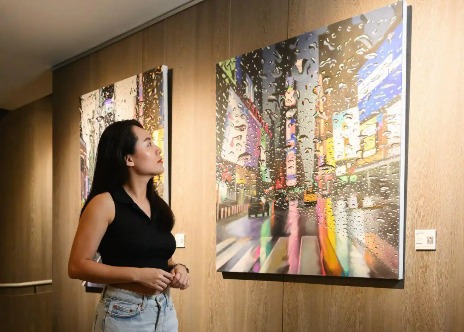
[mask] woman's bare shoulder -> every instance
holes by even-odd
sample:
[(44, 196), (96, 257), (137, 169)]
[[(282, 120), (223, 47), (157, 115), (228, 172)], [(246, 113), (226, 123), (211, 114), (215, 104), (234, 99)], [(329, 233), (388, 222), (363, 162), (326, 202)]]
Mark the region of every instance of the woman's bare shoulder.
[(92, 198), (89, 202), (85, 209), (83, 214), (91, 215), (95, 216), (96, 215), (103, 217), (110, 222), (114, 219), (115, 213), (115, 205), (112, 196), (107, 191), (103, 193), (99, 194)]
[(89, 205), (91, 204), (94, 205), (106, 205), (115, 207), (114, 206), (114, 202), (112, 197), (110, 193), (109, 192), (105, 192), (95, 196), (90, 200)]

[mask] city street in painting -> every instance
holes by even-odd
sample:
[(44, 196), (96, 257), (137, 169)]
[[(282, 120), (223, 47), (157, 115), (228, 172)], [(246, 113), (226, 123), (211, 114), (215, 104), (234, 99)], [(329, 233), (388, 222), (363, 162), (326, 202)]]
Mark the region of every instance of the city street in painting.
[(167, 175), (169, 171), (168, 130), (168, 112), (167, 108), (168, 102), (167, 73), (169, 69), (165, 66), (158, 67), (82, 95), (80, 99), (80, 111), (81, 115), (80, 132), (81, 176), (81, 201), (83, 205), (91, 188), (95, 165), (98, 143), (105, 128), (115, 121), (134, 119), (138, 120), (151, 135), (156, 145), (161, 148), (163, 157), (165, 172), (154, 179), (155, 185), (159, 195), (169, 202), (169, 184)]
[(389, 6), (342, 21), (218, 63), (216, 69), (217, 124), (216, 175), (217, 222), (216, 229), (216, 267), (217, 271), (403, 279), (404, 201), (406, 82), (406, 3), (399, 2)]

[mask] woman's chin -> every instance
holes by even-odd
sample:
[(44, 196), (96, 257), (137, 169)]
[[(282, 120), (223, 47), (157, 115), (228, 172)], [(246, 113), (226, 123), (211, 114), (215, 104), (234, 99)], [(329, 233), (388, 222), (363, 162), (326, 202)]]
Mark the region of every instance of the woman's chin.
[(163, 172), (164, 174), (165, 169), (164, 171), (164, 166), (160, 165), (162, 166), (158, 166), (154, 172), (154, 176), (161, 175)]

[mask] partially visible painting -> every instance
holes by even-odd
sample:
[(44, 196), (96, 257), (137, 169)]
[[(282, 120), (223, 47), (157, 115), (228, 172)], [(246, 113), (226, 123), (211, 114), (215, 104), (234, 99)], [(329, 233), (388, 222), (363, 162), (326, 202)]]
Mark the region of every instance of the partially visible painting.
[(116, 121), (130, 119), (137, 119), (151, 135), (156, 145), (161, 148), (166, 172), (154, 178), (156, 188), (159, 194), (169, 203), (169, 176), (168, 125), (168, 113), (167, 66), (161, 66), (83, 95), (80, 99), (80, 111), (81, 115), (80, 132), (81, 200), (83, 204), (91, 188), (95, 165), (98, 144), (101, 134), (107, 126)]
[(216, 67), (216, 220), (216, 271), (396, 279), (403, 279), (405, 144), (407, 20), (405, 2), (396, 3), (220, 62)]

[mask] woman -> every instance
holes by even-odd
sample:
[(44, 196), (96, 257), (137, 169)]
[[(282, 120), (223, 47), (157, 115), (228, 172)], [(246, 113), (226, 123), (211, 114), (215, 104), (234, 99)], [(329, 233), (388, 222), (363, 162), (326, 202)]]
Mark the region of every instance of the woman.
[[(174, 222), (173, 212), (154, 190), (153, 177), (164, 172), (163, 162), (159, 148), (154, 144), (150, 135), (136, 120), (126, 120), (113, 123), (106, 128), (102, 135), (98, 146), (97, 159), (92, 187), (88, 197), (82, 209), (79, 224), (69, 258), (68, 273), (71, 278), (106, 284), (96, 311), (94, 331), (177, 331), (178, 325), (176, 314), (169, 292), (170, 288), (186, 289), (189, 285), (188, 269), (184, 265), (173, 263), (172, 256), (175, 250), (175, 240), (171, 232)], [(93, 257), (98, 250), (102, 258), (102, 263), (94, 262)]]

